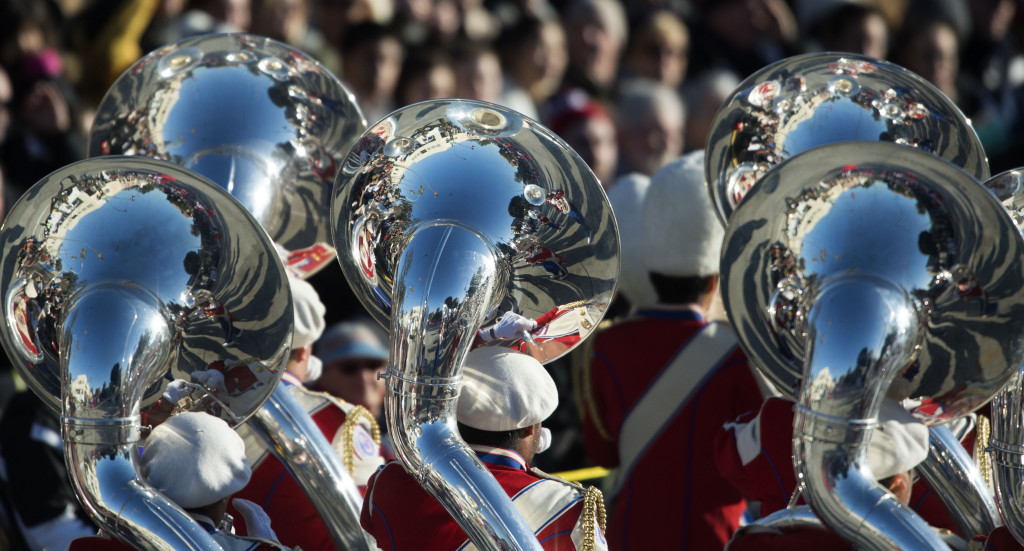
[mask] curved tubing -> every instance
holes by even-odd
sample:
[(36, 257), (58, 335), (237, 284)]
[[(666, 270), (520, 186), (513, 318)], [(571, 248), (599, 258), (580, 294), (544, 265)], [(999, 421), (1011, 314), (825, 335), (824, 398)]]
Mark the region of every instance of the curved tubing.
[(91, 516), (112, 535), (137, 549), (146, 551), (217, 550), (222, 549), (206, 531), (178, 506), (144, 482), (140, 470), (138, 442), (140, 438), (140, 403), (146, 383), (171, 356), (173, 334), (167, 319), (162, 315), (156, 298), (137, 287), (115, 284), (102, 284), (91, 287), (71, 298), (60, 338), (65, 459), (78, 496)]
[(476, 233), (455, 222), (441, 221), (411, 230), (398, 261), (391, 319), (391, 353), (385, 404), (389, 429), (393, 436), (396, 453), (410, 474), (443, 505), (478, 548), (486, 550), (541, 550), (541, 546), (500, 485), (459, 436), (456, 425), (456, 407), (461, 381), (462, 363), (487, 312), (499, 299), (494, 290), (500, 288), (496, 257), (491, 246)]
[(990, 443), (996, 499), (1004, 524), (1018, 542), (1024, 545), (1024, 368), (1021, 368), (1010, 382), (995, 397), (992, 402), (992, 418)]
[(335, 547), (351, 551), (376, 549), (370, 537), (360, 526), (359, 517), (363, 500), (353, 480), (322, 433), (305, 410), (285, 387), (278, 384), (269, 398), (247, 422), (287, 468), (314, 505), (331, 535)]
[(976, 464), (946, 424), (929, 428), (929, 455), (916, 469), (930, 484), (943, 504), (946, 512), (958, 528), (959, 533), (972, 535), (987, 534), (1002, 525), (993, 495)]
[(867, 444), (876, 425), (881, 401), (892, 382), (906, 367), (918, 335), (917, 314), (903, 291), (883, 280), (864, 275), (849, 274), (823, 283), (808, 316), (804, 377), (794, 422), (794, 455), (797, 476), (806, 482), (805, 496), (816, 514), (831, 528), (859, 548), (883, 550), (946, 549), (945, 544), (925, 521), (876, 482), (867, 461)]

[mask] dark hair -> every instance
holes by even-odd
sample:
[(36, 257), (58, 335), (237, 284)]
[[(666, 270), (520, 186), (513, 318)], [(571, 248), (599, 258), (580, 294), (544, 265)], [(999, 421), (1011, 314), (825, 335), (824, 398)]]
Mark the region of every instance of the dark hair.
[(515, 450), (518, 446), (520, 438), (521, 429), (515, 429), (508, 431), (489, 431), (477, 429), (468, 426), (461, 423), (457, 423), (457, 427), (461, 436), (466, 443), (511, 449)]
[(681, 304), (697, 302), (706, 291), (712, 276), (669, 276), (649, 271), (649, 278), (654, 288), (660, 302), (670, 304)]

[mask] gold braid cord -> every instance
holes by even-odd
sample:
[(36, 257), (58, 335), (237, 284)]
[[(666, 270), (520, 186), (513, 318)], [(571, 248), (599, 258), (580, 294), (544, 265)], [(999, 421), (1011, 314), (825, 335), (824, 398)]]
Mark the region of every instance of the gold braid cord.
[(374, 418), (365, 407), (357, 405), (347, 412), (345, 422), (342, 428), (343, 461), (343, 465), (350, 475), (354, 475), (354, 445), (353, 441), (355, 429), (360, 421), (365, 419), (370, 425), (372, 437), (375, 443), (379, 446), (381, 441), (381, 432), (379, 426)]
[(977, 466), (985, 483), (989, 488), (993, 488), (991, 459), (987, 451), (989, 445), (990, 433), (990, 420), (984, 415), (978, 414), (976, 420), (976, 441), (974, 446)]
[(598, 326), (594, 333), (579, 346), (573, 358), (572, 380), (575, 397), (580, 417), (589, 417), (595, 429), (602, 438), (610, 442), (614, 441), (608, 429), (604, 426), (596, 405), (593, 392), (591, 374), (591, 364), (593, 357), (593, 351), (598, 333), (611, 326), (612, 322), (604, 319)]
[(606, 529), (606, 511), (602, 492), (595, 487), (591, 486), (586, 489), (584, 497), (584, 504), (582, 522), (584, 527), (583, 534), (583, 542), (581, 551), (593, 551), (597, 534), (595, 532), (595, 524), (603, 534)]

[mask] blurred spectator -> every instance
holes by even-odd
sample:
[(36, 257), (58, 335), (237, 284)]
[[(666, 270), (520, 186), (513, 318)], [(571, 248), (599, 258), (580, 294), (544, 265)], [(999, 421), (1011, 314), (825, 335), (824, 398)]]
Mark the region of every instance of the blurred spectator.
[(395, 97), (405, 55), (405, 48), (398, 36), (389, 28), (375, 23), (364, 23), (350, 28), (342, 46), (342, 68), (341, 79), (353, 93), (368, 122), (372, 124), (395, 109)]
[(544, 109), (548, 101), (558, 90), (561, 85), (569, 63), (569, 57), (565, 32), (559, 20), (552, 18), (542, 18), (527, 17), (507, 29), (501, 36), (499, 53), (505, 74), (503, 104), (515, 109), (532, 118), (539, 119), (544, 117)]
[(12, 398), (5, 408), (0, 423), (0, 453), (4, 506), (8, 515), (7, 524), (14, 549), (49, 550), (65, 550), (74, 538), (96, 535), (98, 528), (92, 524), (77, 498), (69, 477), (64, 458), (60, 416), (31, 391), (23, 391)]
[(614, 99), (621, 57), (628, 39), (628, 30), (624, 8), (618, 0), (571, 0), (566, 7), (564, 17), (569, 57), (567, 80), (568, 84), (582, 88), (600, 100)]
[(252, 12), (250, 0), (188, 0), (185, 11), (182, 15), (178, 31), (179, 38), (212, 32), (248, 32), (251, 26)]
[(962, 43), (969, 29), (969, 24), (966, 5), (958, 0), (915, 0), (909, 7), (904, 25), (898, 37), (893, 57), (895, 62), (925, 78), (956, 103), (969, 116), (978, 107), (968, 90), (963, 89), (959, 74), (960, 52)]
[(306, 53), (324, 65), (330, 71), (337, 73), (340, 69), (340, 58), (338, 53), (328, 45), (320, 31), (310, 25), (310, 0), (255, 0), (253, 7), (253, 16), (251, 32), (286, 43)]
[(0, 65), (9, 73), (13, 94), (10, 106), (11, 119), (9, 131), (3, 144), (1, 159), (7, 170), (8, 184), (20, 191), (26, 189), (51, 172), (85, 156), (85, 137), (76, 94), (63, 77), (64, 63), (58, 48), (62, 16), (55, 3), (35, 0), (0, 0)]
[(446, 51), (437, 49), (420, 49), (407, 57), (403, 66), (397, 88), (397, 108), (426, 100), (451, 97), (455, 96), (456, 86), (456, 77), (452, 61)]
[(474, 99), (503, 105), (503, 79), (501, 63), (496, 53), (488, 44), (475, 42), (465, 42), (455, 49), (455, 56), (454, 65), (456, 78), (455, 97)]
[(691, 42), (692, 46), (689, 72), (694, 75), (711, 68), (729, 69), (742, 79), (766, 65), (796, 53), (798, 30), (794, 14), (784, 0), (717, 0), (702, 3), (702, 8), (697, 21), (691, 28), (693, 34)]
[(373, 23), (384, 25), (391, 23), (395, 9), (394, 0), (315, 0), (314, 8), (316, 24), (326, 41), (334, 50), (340, 51), (344, 37), (352, 26), (364, 23)]
[(389, 351), (365, 321), (345, 321), (330, 326), (315, 345), (314, 354), (323, 360), (323, 373), (312, 385), (317, 389), (328, 393), (352, 404), (363, 406), (377, 419), (383, 419), (383, 403), (385, 392), (385, 380), (377, 377), (387, 366)]
[(449, 46), (458, 36), (461, 26), (461, 14), (457, 0), (397, 0), (395, 18), (396, 28), (400, 29), (400, 35), (404, 43), (409, 46), (417, 46), (429, 44), (435, 46)]
[(962, 53), (962, 59), (971, 61), (960, 66), (962, 73), (981, 89), (988, 99), (985, 112), (977, 114), (976, 129), (988, 155), (993, 174), (1020, 166), (1022, 110), (1024, 106), (1022, 91), (1024, 84), (1024, 56), (1021, 52), (1019, 42), (1010, 31), (1017, 9), (1017, 2), (1010, 0), (973, 0), (968, 3), (972, 25), (972, 33)]
[[(105, 2), (95, 2), (75, 17), (71, 25), (70, 45), (76, 53), (73, 59), (78, 62), (76, 83), (77, 91), (88, 106), (98, 105), (109, 88), (118, 77), (146, 52), (142, 47), (143, 38), (157, 12), (160, 3), (153, 0), (112, 0)], [(86, 130), (90, 124), (82, 124)]]
[(619, 147), (619, 175), (636, 172), (650, 176), (664, 165), (681, 155), (685, 145), (684, 140), (685, 112), (681, 98), (676, 91), (663, 85), (641, 80), (636, 80), (625, 85), (616, 107), (616, 123)]
[(678, 88), (685, 78), (689, 59), (690, 41), (689, 31), (684, 22), (671, 11), (658, 11), (649, 15), (638, 25), (632, 29), (625, 55), (625, 66), (631, 76), (644, 78), (661, 83), (672, 88)]
[(711, 70), (703, 73), (696, 78), (687, 80), (683, 88), (683, 99), (685, 108), (684, 147), (685, 152), (704, 148), (711, 128), (712, 121), (721, 107), (737, 88), (740, 82), (733, 72), (722, 70)]
[(565, 104), (554, 114), (548, 124), (549, 128), (561, 137), (575, 150), (591, 169), (606, 190), (612, 185), (619, 162), (619, 146), (614, 119), (600, 102), (590, 97), (580, 89), (565, 95)]
[(796, 4), (796, 15), (801, 28), (811, 42), (806, 48), (813, 51), (837, 51), (857, 53), (881, 59), (887, 59), (892, 31), (890, 24), (881, 10), (876, 0), (798, 0)]

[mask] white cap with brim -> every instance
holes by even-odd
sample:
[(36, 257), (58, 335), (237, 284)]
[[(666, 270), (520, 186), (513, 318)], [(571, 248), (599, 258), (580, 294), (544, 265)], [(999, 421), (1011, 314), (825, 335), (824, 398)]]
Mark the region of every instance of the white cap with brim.
[(463, 366), (463, 382), (457, 405), (457, 419), (460, 423), (479, 430), (490, 431), (508, 431), (525, 428), (540, 423), (552, 414), (558, 405), (558, 393), (556, 385), (544, 366), (530, 355), (500, 347), (478, 347), (468, 354)]
[(704, 151), (700, 150), (686, 154), (664, 166), (653, 175), (644, 200), (643, 213), (644, 254), (648, 271), (672, 277), (705, 277), (718, 273), (724, 229), (715, 212), (704, 179)]
[(927, 458), (929, 447), (929, 431), (925, 425), (915, 418), (900, 404), (891, 400), (883, 400), (879, 414), (879, 425), (872, 433), (867, 452), (869, 465), (875, 478), (882, 480), (903, 472), (909, 471)]
[(325, 318), (326, 309), (314, 287), (306, 281), (293, 276), (289, 276), (295, 315), (295, 320), (291, 349), (296, 350), (313, 344), (322, 334), (326, 325)]
[(172, 416), (155, 428), (147, 438), (141, 460), (141, 471), (150, 484), (182, 508), (193, 509), (210, 505), (230, 496), (245, 487), (252, 474), (246, 458), (244, 440), (222, 419), (200, 412), (187, 412)]
[(374, 331), (361, 322), (350, 321), (337, 323), (328, 328), (317, 343), (315, 351), (326, 366), (340, 360), (357, 358), (362, 359), (387, 360), (389, 356), (389, 351), (381, 342)]
[(631, 173), (618, 179), (607, 193), (608, 199), (617, 223), (620, 239), (620, 259), (619, 290), (634, 307), (644, 307), (651, 306), (657, 302), (657, 295), (649, 278), (644, 256), (645, 243), (643, 213), (643, 202), (650, 183), (650, 177), (640, 173)]

